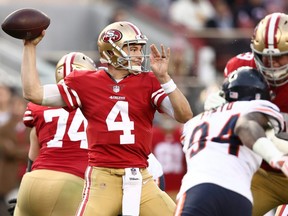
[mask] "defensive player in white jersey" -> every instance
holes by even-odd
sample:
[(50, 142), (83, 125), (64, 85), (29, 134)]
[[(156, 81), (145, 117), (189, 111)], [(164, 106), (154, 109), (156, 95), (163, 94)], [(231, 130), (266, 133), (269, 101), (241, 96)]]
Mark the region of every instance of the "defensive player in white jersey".
[[(272, 102), (278, 106), (286, 121), (286, 126), (288, 121), (288, 99), (287, 95), (288, 87), (288, 51), (287, 40), (288, 30), (287, 26), (288, 20), (288, 15), (283, 13), (273, 13), (264, 17), (256, 26), (252, 37), (251, 44), (252, 52), (248, 52), (239, 54), (230, 59), (227, 63), (224, 72), (225, 77), (239, 67), (248, 66), (256, 68), (261, 71), (268, 82), (270, 90), (273, 92)], [(253, 216), (262, 216), (267, 212), (275, 208), (279, 205), (288, 203), (288, 178), (278, 170), (273, 168), (265, 161), (263, 161), (259, 170), (254, 175), (251, 187), (254, 199), (253, 212)], [(216, 107), (226, 102), (224, 98), (215, 93), (208, 97), (208, 99), (205, 103), (205, 109), (209, 109), (212, 107)], [(274, 142), (286, 152), (288, 152), (288, 143), (272, 134), (271, 138), (275, 141)], [(278, 210), (276, 216), (287, 216), (287, 214), (280, 213), (285, 211), (284, 207), (279, 207), (279, 212)], [(279, 137), (287, 136), (287, 130), (283, 133), (279, 134)]]
[(153, 43), (150, 47), (150, 66), (153, 70), (149, 72), (143, 67), (146, 58), (145, 49), (147, 42), (147, 37), (143, 35), (139, 28), (130, 22), (123, 21), (110, 24), (103, 29), (98, 38), (98, 48), (102, 63), (107, 63), (107, 70), (99, 70), (95, 73), (91, 72), (83, 73), (75, 70), (64, 79), (64, 83), (56, 85), (41, 85), (36, 69), (36, 46), (44, 35), (45, 31), (36, 39), (24, 41), (23, 59), (21, 70), (24, 97), (37, 104), (53, 106), (66, 106), (70, 109), (80, 108), (88, 123), (87, 131), (89, 158), (85, 179), (84, 195), (77, 215), (115, 215), (119, 214), (128, 215), (166, 216), (173, 215), (175, 210), (175, 204), (171, 198), (159, 188), (153, 180), (147, 169), (148, 164), (147, 160), (151, 151), (152, 129), (153, 120), (156, 110), (166, 113), (179, 122), (184, 123), (193, 116), (189, 103), (168, 74), (168, 68), (170, 53), (170, 49), (165, 49), (162, 44), (160, 52)]
[(209, 111), (206, 111), (193, 118), (184, 125), (183, 132), (183, 149), (186, 156), (187, 168), (187, 172), (183, 178), (181, 188), (177, 197), (178, 201), (177, 206), (176, 215), (219, 216), (247, 216), (252, 214), (252, 206), (253, 200), (250, 187), (253, 174), (255, 173), (260, 166), (263, 157), (274, 168), (281, 169), (288, 176), (287, 157), (265, 136), (265, 130), (271, 127), (277, 132), (283, 131), (284, 125), (284, 120), (277, 106), (268, 101), (270, 97), (268, 86), (262, 74), (256, 70), (246, 67), (235, 71), (227, 78), (223, 85), (223, 90), (225, 94), (225, 99), (230, 102)]
[[(84, 185), (84, 175), (88, 162), (88, 156), (86, 132), (87, 122), (80, 110), (76, 109), (69, 112), (62, 108), (56, 108), (37, 105), (29, 102), (23, 118), (24, 123), (27, 127), (31, 127), (28, 172), (23, 176), (18, 194), (16, 207), (14, 215), (17, 216), (75, 215), (82, 198), (82, 193)], [(93, 61), (82, 53), (78, 52), (73, 52), (62, 57), (59, 61), (56, 67), (56, 81), (59, 82), (74, 69), (95, 71), (96, 67)]]

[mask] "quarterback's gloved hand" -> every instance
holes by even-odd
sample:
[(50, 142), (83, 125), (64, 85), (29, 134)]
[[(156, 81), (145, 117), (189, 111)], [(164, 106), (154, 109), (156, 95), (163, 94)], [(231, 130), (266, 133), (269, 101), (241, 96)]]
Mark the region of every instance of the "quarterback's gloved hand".
[(204, 110), (206, 111), (211, 109), (216, 108), (226, 103), (227, 102), (224, 97), (224, 92), (221, 90), (218, 91), (207, 96), (207, 98), (204, 103)]
[(271, 160), (269, 164), (270, 164), (270, 166), (276, 169), (280, 169), (286, 176), (287, 178), (288, 176), (288, 156), (286, 155), (284, 155), (279, 158), (275, 158)]
[(9, 214), (12, 216), (14, 215), (15, 208), (17, 203), (17, 199), (15, 198), (11, 199), (8, 201), (9, 206), (8, 209)]

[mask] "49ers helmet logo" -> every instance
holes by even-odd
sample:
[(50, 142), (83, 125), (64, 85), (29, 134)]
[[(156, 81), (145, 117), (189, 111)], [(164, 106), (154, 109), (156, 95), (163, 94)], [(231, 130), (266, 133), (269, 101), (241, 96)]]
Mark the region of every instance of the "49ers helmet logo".
[(116, 42), (122, 39), (122, 34), (119, 30), (115, 29), (111, 29), (105, 32), (103, 37), (103, 41), (107, 43), (110, 38), (113, 42)]

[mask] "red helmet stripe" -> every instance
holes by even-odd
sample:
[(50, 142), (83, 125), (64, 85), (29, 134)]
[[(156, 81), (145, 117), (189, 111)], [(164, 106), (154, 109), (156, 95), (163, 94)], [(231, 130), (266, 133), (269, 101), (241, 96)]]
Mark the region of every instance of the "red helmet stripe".
[(66, 62), (68, 56), (66, 55), (64, 60), (63, 69), (63, 78), (66, 77), (66, 64), (67, 60)]
[(141, 32), (139, 28), (133, 24), (129, 22), (128, 21), (128, 25), (134, 30), (137, 35), (141, 35)]
[(74, 61), (76, 54), (75, 52), (71, 52), (73, 53), (69, 53), (66, 57), (64, 63), (64, 72), (63, 76), (65, 77), (69, 75), (73, 69), (72, 65), (74, 62)]

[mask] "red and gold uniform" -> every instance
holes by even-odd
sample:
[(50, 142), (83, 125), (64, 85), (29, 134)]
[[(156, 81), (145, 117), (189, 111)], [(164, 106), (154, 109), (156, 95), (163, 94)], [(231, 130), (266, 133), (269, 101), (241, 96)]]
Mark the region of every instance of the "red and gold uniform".
[[(99, 215), (114, 215), (121, 214), (122, 198), (122, 178), (125, 172), (124, 168), (139, 168), (142, 175), (143, 183), (140, 205), (140, 215), (172, 215), (175, 205), (170, 197), (165, 193), (159, 189), (146, 169), (148, 165), (147, 159), (151, 151), (152, 131), (152, 122), (156, 111), (166, 96), (158, 81), (152, 72), (147, 72), (136, 75), (130, 74), (117, 83), (105, 70), (98, 70), (97, 73), (93, 72), (79, 72), (76, 70), (66, 77), (64, 84), (59, 84), (58, 87), (63, 98), (70, 109), (81, 108), (83, 114), (88, 121), (87, 136), (89, 144), (89, 165), (86, 172), (84, 197), (77, 215), (88, 215), (92, 213)], [(165, 208), (167, 212), (159, 212), (159, 208), (163, 209), (163, 205), (172, 207)], [(152, 189), (155, 193), (149, 193)]]
[(28, 127), (35, 128), (38, 139), (40, 151), (32, 166), (32, 171), (26, 173), (22, 179), (17, 200), (17, 204), (14, 215), (28, 216), (39, 215), (74, 215), (81, 201), (82, 194), (84, 183), (84, 175), (87, 165), (88, 160), (87, 149), (87, 142), (85, 130), (88, 123), (79, 109), (68, 112), (62, 108), (54, 108), (41, 106), (29, 103), (23, 118), (24, 123)]

